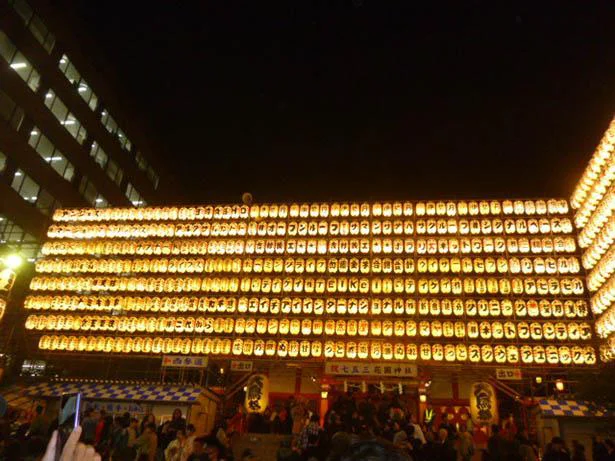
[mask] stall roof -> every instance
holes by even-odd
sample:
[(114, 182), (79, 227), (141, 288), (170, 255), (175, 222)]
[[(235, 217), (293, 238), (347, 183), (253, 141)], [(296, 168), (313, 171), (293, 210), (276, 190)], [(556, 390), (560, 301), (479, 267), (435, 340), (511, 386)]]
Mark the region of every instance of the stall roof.
[(34, 397), (59, 397), (63, 394), (68, 393), (82, 392), (85, 399), (110, 400), (144, 401), (161, 403), (168, 402), (187, 403), (196, 402), (201, 394), (208, 393), (204, 388), (187, 386), (144, 385), (124, 384), (62, 382), (46, 382), (31, 386), (24, 390), (24, 394)]
[(564, 400), (546, 399), (538, 401), (541, 412), (544, 416), (567, 417), (565, 416), (576, 417), (611, 417), (614, 415), (604, 408), (596, 405), (591, 402), (578, 400)]

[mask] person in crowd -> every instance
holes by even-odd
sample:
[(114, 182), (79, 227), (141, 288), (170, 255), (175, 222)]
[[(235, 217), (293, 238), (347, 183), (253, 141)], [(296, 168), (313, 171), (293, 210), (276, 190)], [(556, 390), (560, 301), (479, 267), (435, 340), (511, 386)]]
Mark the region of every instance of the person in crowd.
[(403, 446), (404, 447), (407, 445), (408, 439), (407, 435), (401, 422), (397, 420), (393, 420), (393, 436), (392, 443), (397, 447)]
[(438, 437), (436, 447), (436, 459), (439, 461), (457, 461), (457, 455), (455, 450), (450, 440), (449, 435), (447, 429), (441, 428), (438, 432)]
[(192, 452), (193, 447), (193, 443), (196, 437), (196, 430), (194, 424), (187, 424), (186, 429), (186, 439), (185, 448), (183, 452), (184, 457), (181, 461), (186, 461), (189, 456)]
[(339, 431), (331, 438), (329, 452), (326, 458), (326, 461), (340, 461), (342, 456), (349, 448), (352, 443), (352, 436), (348, 432)]
[(530, 441), (526, 429), (521, 428), (517, 434), (517, 438), (519, 446), (519, 455), (520, 461), (538, 461), (535, 450)]
[(153, 423), (156, 427), (156, 420), (155, 416), (151, 413), (147, 413), (143, 419), (140, 425), (139, 432), (139, 434), (142, 434), (145, 430), (146, 425), (150, 423)]
[(467, 430), (466, 425), (461, 425), (458, 436), (458, 457), (460, 461), (470, 461), (474, 454), (474, 444), (472, 436)]
[(573, 440), (573, 450), (572, 455), (571, 457), (572, 461), (586, 461), (585, 451), (585, 447), (576, 440)]
[(605, 461), (608, 457), (607, 448), (604, 442), (599, 436), (592, 436), (592, 459), (595, 461)]
[(319, 424), (319, 416), (314, 414), (310, 419), (310, 421), (300, 432), (297, 446), (302, 455), (303, 459), (308, 460), (311, 456), (318, 458), (318, 456), (323, 447), (323, 439), (322, 434), (323, 432)]
[(205, 453), (210, 461), (217, 461), (221, 458), (222, 454), (222, 448), (218, 441), (215, 437), (209, 437), (204, 438), (204, 449)]
[(49, 422), (46, 416), (44, 415), (42, 406), (38, 405), (35, 410), (35, 416), (32, 421), (29, 428), (28, 435), (31, 437), (47, 437), (49, 426)]
[(615, 443), (610, 439), (606, 439), (604, 442), (605, 447), (606, 445), (607, 455), (606, 460), (609, 461), (615, 461)]
[(550, 445), (543, 458), (543, 461), (572, 461), (569, 453), (565, 446), (565, 443), (563, 439), (559, 437), (553, 437), (551, 441)]
[(99, 445), (103, 437), (103, 431), (105, 430), (106, 420), (107, 415), (105, 410), (101, 409), (98, 416), (98, 420), (96, 424), (94, 441), (95, 443), (95, 447)]
[(94, 444), (96, 437), (96, 428), (99, 422), (98, 416), (94, 410), (88, 407), (85, 411), (82, 423), (83, 430), (82, 434), (83, 442), (87, 444)]
[(170, 442), (164, 452), (165, 461), (181, 461), (184, 459), (183, 454), (186, 449), (186, 445), (187, 439), (185, 430), (179, 430), (176, 432), (176, 436), (174, 440)]
[(331, 439), (336, 433), (341, 432), (347, 430), (342, 422), (340, 414), (336, 412), (331, 415), (332, 421), (329, 425), (327, 431), (328, 438)]
[(227, 435), (226, 429), (227, 427), (225, 422), (222, 421), (213, 429), (212, 434), (217, 440), (221, 446), (224, 454), (229, 451), (230, 447), (230, 441)]
[(500, 433), (500, 427), (495, 424), (491, 426), (492, 435), (489, 438), (487, 444), (487, 452), (491, 460), (504, 460), (504, 444), (505, 442)]
[(147, 423), (144, 428), (143, 432), (136, 441), (135, 446), (137, 450), (137, 461), (155, 461), (156, 457), (158, 442), (158, 438), (156, 432), (156, 427), (154, 423)]
[(370, 440), (371, 441), (365, 441), (351, 445), (347, 451), (341, 457), (341, 461), (361, 461), (365, 460), (376, 461), (407, 461), (411, 459), (407, 454), (399, 450), (395, 449), (392, 445)]
[(166, 421), (159, 427), (157, 432), (158, 440), (158, 447), (161, 452), (164, 452), (168, 446), (175, 437), (175, 432), (170, 431), (170, 421)]
[(132, 417), (134, 418), (130, 418), (129, 425), (126, 431), (128, 436), (127, 445), (128, 447), (133, 448), (135, 447), (136, 441), (139, 435), (139, 430), (138, 432), (139, 424), (137, 418)]
[(426, 443), (426, 439), (425, 438), (424, 433), (419, 424), (417, 424), (414, 416), (412, 413), (408, 412), (408, 424), (414, 427), (414, 438), (418, 439), (421, 443), (421, 445)]
[(186, 427), (186, 419), (183, 417), (181, 409), (177, 408), (173, 411), (171, 420), (169, 426), (169, 430), (174, 439), (175, 437), (175, 433), (180, 430), (185, 431)]
[(206, 443), (204, 437), (198, 437), (193, 440), (193, 445), (191, 454), (188, 456), (187, 461), (211, 461), (208, 456), (205, 450)]

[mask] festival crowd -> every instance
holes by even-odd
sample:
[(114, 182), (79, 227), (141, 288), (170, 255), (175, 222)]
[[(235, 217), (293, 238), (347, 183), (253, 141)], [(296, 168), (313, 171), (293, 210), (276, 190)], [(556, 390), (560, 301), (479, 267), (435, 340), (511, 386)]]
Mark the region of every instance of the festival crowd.
[[(210, 434), (197, 434), (193, 425), (188, 424), (178, 408), (174, 411), (171, 419), (160, 423), (151, 413), (138, 420), (127, 413), (114, 416), (88, 408), (82, 416), (80, 429), (73, 436), (73, 446), (67, 447), (61, 461), (212, 461), (233, 460), (233, 440), (242, 432), (289, 434), (282, 437), (278, 451), (261, 460), (249, 449), (245, 450), (238, 461), (317, 461), (357, 461), (361, 460), (416, 461), (564, 461), (586, 461), (585, 447), (575, 441), (570, 451), (561, 438), (554, 437), (541, 455), (525, 429), (507, 420), (503, 427), (493, 425), (486, 446), (479, 449), (475, 446), (472, 430), (463, 424), (451, 424), (445, 414), (439, 424), (418, 424), (414, 416), (394, 397), (375, 402), (369, 399), (358, 401), (348, 396), (340, 396), (331, 406), (321, 422), (320, 416), (310, 411), (304, 403), (291, 398), (284, 403), (269, 408), (262, 414), (253, 414), (248, 417), (239, 410), (227, 420), (218, 424)], [(27, 421), (24, 413), (8, 414), (0, 419), (0, 461), (53, 461), (57, 420), (44, 414), (42, 407), (37, 407), (35, 416)], [(591, 448), (593, 461), (615, 461), (615, 444), (610, 440), (602, 440), (595, 438)]]

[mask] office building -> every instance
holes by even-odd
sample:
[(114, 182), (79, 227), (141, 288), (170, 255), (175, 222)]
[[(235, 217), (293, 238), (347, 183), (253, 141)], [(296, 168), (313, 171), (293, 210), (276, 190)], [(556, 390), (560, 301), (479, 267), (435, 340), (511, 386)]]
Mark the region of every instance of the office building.
[(134, 121), (136, 114), (126, 112), (100, 74), (84, 56), (81, 44), (76, 44), (67, 25), (50, 20), (60, 16), (46, 13), (53, 10), (52, 3), (21, 0), (0, 1), (0, 198), (0, 244), (20, 251), (26, 257), (34, 261), (51, 214), (59, 207), (91, 206), (99, 208), (116, 205), (141, 207), (159, 201), (168, 185), (141, 129)]

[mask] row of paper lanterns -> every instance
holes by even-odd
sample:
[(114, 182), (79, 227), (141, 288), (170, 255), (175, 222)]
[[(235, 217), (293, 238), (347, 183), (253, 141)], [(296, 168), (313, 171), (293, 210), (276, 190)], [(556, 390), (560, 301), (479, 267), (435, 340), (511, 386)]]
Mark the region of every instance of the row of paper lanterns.
[(391, 258), (335, 258), (277, 258), (247, 257), (241, 258), (221, 257), (199, 258), (172, 258), (164, 257), (151, 259), (87, 258), (56, 259), (40, 259), (36, 264), (36, 271), (40, 273), (214, 273), (218, 272), (241, 273), (306, 273), (310, 274), (317, 273), (341, 274), (350, 273), (373, 274), (453, 273), (524, 274), (574, 274), (580, 271), (580, 261), (574, 256), (546, 257), (537, 256), (532, 258), (502, 257), (472, 257)]
[(615, 143), (615, 117), (607, 129), (593, 155), (572, 195), (571, 202), (573, 208), (576, 209), (580, 208), (584, 202), (590, 198), (590, 193), (597, 180), (601, 177), (606, 166), (612, 162), (612, 158), (615, 153), (614, 149)]
[(258, 318), (186, 317), (127, 317), (91, 315), (82, 316), (62, 315), (31, 315), (27, 317), (25, 325), (27, 330), (53, 330), (139, 332), (155, 333), (159, 332), (176, 333), (229, 334), (288, 335), (365, 336), (430, 337), (498, 339), (520, 339), (572, 341), (591, 339), (591, 327), (588, 323), (518, 322), (483, 321), (479, 322), (446, 321), (384, 320), (320, 320), (289, 318), (277, 319)]
[(330, 293), (415, 294), (493, 294), (562, 295), (567, 296), (584, 294), (584, 281), (578, 277), (543, 278), (539, 277), (516, 277), (482, 278), (478, 277), (450, 278), (446, 277), (426, 279), (425, 278), (339, 277), (316, 278), (310, 277), (203, 277), (122, 277), (114, 276), (84, 277), (66, 276), (62, 277), (44, 276), (35, 276), (30, 282), (30, 289), (36, 291), (121, 291), (182, 293), (193, 292), (229, 293), (243, 292), (264, 293), (312, 293), (319, 294)]
[(561, 214), (568, 213), (568, 204), (566, 200), (542, 200), (441, 201), (356, 203), (269, 204), (257, 205), (208, 205), (192, 207), (162, 207), (83, 209), (57, 209), (53, 216), (54, 221), (79, 221), (174, 220), (229, 219), (249, 218), (326, 217), (413, 216), (497, 215), (502, 214), (530, 215)]
[(579, 244), (583, 249), (589, 246), (597, 236), (599, 232), (612, 216), (615, 209), (615, 185), (612, 185), (603, 199), (597, 207), (586, 224), (580, 227), (579, 238)]
[(101, 296), (90, 295), (84, 296), (51, 296), (31, 295), (26, 298), (24, 305), (26, 309), (41, 310), (101, 310), (105, 311), (120, 310), (139, 312), (184, 312), (239, 313), (297, 315), (302, 314), (325, 315), (358, 315), (441, 316), (495, 317), (540, 318), (585, 318), (589, 315), (586, 300), (570, 300), (500, 299), (376, 298), (319, 298), (299, 297), (279, 298), (257, 297), (155, 297), (143, 296), (139, 297)]
[(125, 337), (44, 335), (38, 341), (40, 350), (116, 353), (173, 354), (200, 354), (233, 356), (327, 358), (406, 360), (488, 363), (571, 365), (592, 365), (596, 363), (596, 350), (591, 346), (494, 345), (490, 344), (411, 344), (374, 341), (347, 342), (341, 341), (316, 341), (258, 340), (244, 339), (145, 337)]
[(548, 237), (538, 238), (512, 237), (454, 238), (414, 239), (410, 238), (402, 239), (258, 239), (183, 239), (107, 241), (47, 241), (42, 248), (42, 254), (47, 255), (207, 255), (276, 254), (331, 254), (432, 254), (531, 253), (572, 253), (577, 249), (574, 237)]
[(330, 236), (427, 235), (454, 235), (529, 234), (569, 233), (573, 231), (572, 221), (568, 218), (535, 219), (488, 219), (458, 220), (453, 218), (443, 219), (429, 219), (385, 221), (376, 220), (334, 221), (277, 221), (170, 223), (120, 224), (54, 224), (48, 228), (48, 238), (87, 239), (108, 238), (195, 237), (259, 236), (263, 237)]

